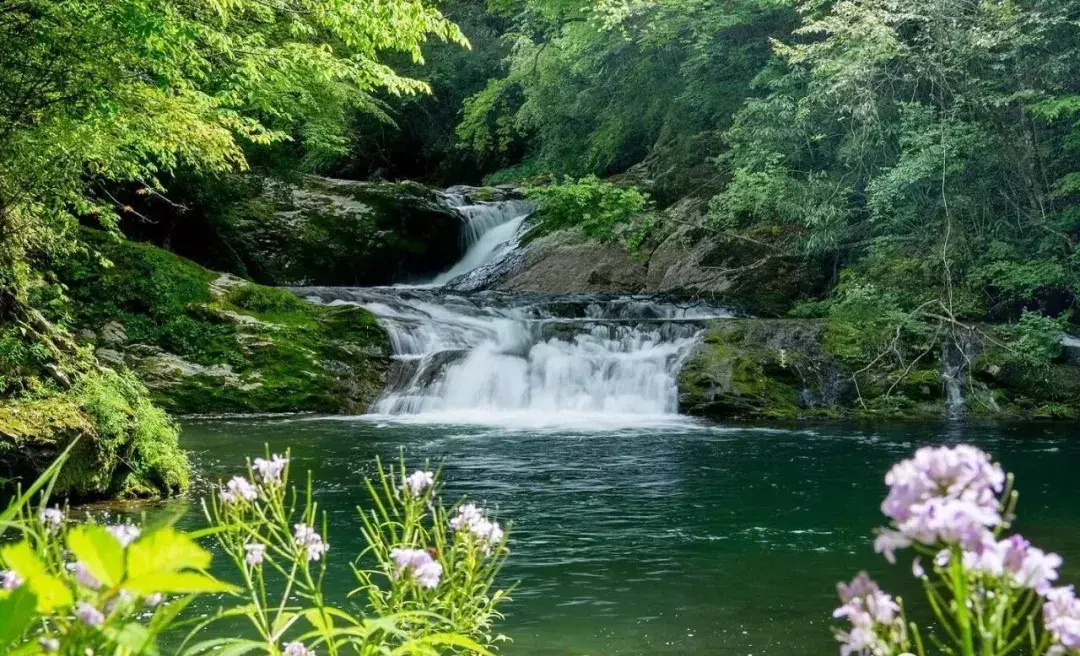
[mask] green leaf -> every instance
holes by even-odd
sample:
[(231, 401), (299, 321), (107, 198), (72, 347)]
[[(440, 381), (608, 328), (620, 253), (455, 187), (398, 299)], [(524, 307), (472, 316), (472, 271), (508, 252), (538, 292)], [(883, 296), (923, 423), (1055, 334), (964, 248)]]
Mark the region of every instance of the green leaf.
[(131, 545), (128, 554), (128, 578), (141, 578), (160, 572), (175, 572), (187, 569), (206, 569), (211, 561), (211, 553), (199, 546), (189, 537), (170, 527), (166, 527), (145, 535)]
[(221, 581), (207, 574), (196, 572), (158, 572), (147, 574), (137, 578), (130, 578), (124, 582), (124, 588), (142, 596), (148, 596), (155, 593), (174, 594), (219, 593), (232, 593), (237, 591), (237, 587)]
[(36, 596), (38, 612), (47, 613), (59, 607), (69, 606), (72, 602), (71, 592), (62, 580), (50, 574), (26, 541), (0, 548), (0, 560), (10, 569), (14, 571), (25, 581), (24, 585)]
[(67, 546), (78, 561), (82, 562), (89, 572), (105, 586), (112, 588), (117, 586), (122, 581), (124, 573), (124, 549), (116, 537), (103, 526), (95, 525), (81, 525), (71, 530), (67, 537)]
[(33, 619), (37, 600), (35, 596), (26, 586), (22, 586), (0, 601), (0, 653), (6, 653), (6, 648), (21, 637)]
[(129, 622), (118, 629), (113, 627), (108, 627), (104, 630), (109, 639), (118, 645), (127, 648), (133, 654), (144, 654), (150, 656), (157, 655), (159, 652), (155, 641), (149, 630), (144, 626), (136, 622)]

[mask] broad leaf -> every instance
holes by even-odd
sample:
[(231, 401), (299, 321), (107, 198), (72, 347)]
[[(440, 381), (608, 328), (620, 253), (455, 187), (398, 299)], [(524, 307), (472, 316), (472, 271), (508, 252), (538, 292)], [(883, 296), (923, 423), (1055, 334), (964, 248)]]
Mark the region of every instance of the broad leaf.
[(95, 525), (82, 525), (70, 530), (67, 539), (68, 547), (76, 559), (82, 563), (93, 576), (105, 586), (114, 588), (122, 581), (124, 572), (124, 549), (116, 537), (103, 526)]
[(6, 653), (6, 648), (21, 637), (33, 618), (37, 601), (35, 596), (26, 586), (22, 586), (4, 598), (0, 599), (0, 653)]
[(38, 612), (47, 613), (59, 607), (67, 606), (72, 603), (72, 597), (69, 589), (62, 580), (50, 574), (26, 541), (0, 548), (0, 558), (7, 567), (15, 572), (25, 581), (24, 585), (36, 596)]
[(236, 591), (237, 587), (221, 581), (209, 575), (197, 572), (159, 572), (147, 574), (137, 578), (130, 578), (124, 582), (124, 588), (141, 596), (147, 596), (155, 593), (172, 594), (222, 593), (231, 593)]
[(156, 573), (175, 572), (187, 569), (205, 569), (211, 563), (211, 554), (197, 544), (189, 537), (170, 527), (166, 527), (143, 536), (131, 545), (128, 552), (128, 578), (142, 578)]

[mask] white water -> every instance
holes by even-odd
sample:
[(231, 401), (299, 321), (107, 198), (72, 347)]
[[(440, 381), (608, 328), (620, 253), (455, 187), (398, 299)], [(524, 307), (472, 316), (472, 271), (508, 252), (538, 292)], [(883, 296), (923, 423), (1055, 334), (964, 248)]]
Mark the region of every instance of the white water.
[(519, 202), (460, 207), (469, 222), (465, 254), (460, 262), (426, 286), (369, 288), (309, 288), (296, 290), (314, 303), (362, 305), (378, 315), (389, 334), (394, 362), (386, 389), (370, 413), (394, 421), (481, 424), (529, 428), (552, 426), (601, 429), (648, 425), (666, 425), (678, 420), (677, 375), (698, 340), (705, 319), (731, 315), (702, 303), (677, 304), (644, 296), (535, 295), (482, 292), (467, 294), (453, 293), (437, 287), (483, 264), (509, 249), (530, 208)]

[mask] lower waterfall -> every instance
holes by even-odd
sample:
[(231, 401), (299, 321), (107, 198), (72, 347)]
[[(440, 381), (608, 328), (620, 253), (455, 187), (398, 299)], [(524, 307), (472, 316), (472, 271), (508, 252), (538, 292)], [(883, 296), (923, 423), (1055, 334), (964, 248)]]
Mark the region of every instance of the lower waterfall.
[(703, 302), (680, 302), (646, 296), (620, 295), (547, 295), (491, 292), (459, 293), (441, 287), (511, 248), (530, 208), (514, 201), (459, 208), (472, 230), (466, 232), (466, 253), (458, 264), (426, 285), (365, 288), (310, 287), (293, 290), (314, 303), (362, 305), (378, 316), (389, 335), (394, 363), (384, 392), (370, 411), (373, 415), (449, 423), (636, 425), (678, 417), (677, 377), (682, 365), (693, 349), (707, 320), (732, 315)]

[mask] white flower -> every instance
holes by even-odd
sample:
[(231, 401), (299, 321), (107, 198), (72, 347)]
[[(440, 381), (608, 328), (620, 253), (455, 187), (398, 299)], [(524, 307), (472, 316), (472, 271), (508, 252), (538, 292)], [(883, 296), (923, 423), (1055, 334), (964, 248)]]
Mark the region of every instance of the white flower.
[(404, 488), (413, 496), (420, 496), (423, 491), (434, 484), (434, 472), (417, 470), (412, 474), (404, 479)]
[(455, 517), (451, 518), (449, 522), (452, 529), (460, 533), (464, 531), (473, 535), (481, 544), (482, 551), (486, 555), (490, 555), (492, 548), (500, 544), (504, 537), (504, 532), (498, 523), (487, 519), (484, 515), (484, 511), (478, 508), (472, 502), (458, 507)]
[(443, 569), (441, 564), (434, 560), (427, 551), (419, 549), (394, 548), (390, 553), (397, 566), (394, 576), (399, 576), (406, 571), (411, 572), (418, 584), (422, 587), (430, 589), (436, 588), (440, 581)]
[(222, 501), (227, 504), (233, 504), (243, 501), (254, 501), (258, 496), (258, 491), (254, 485), (247, 479), (239, 476), (236, 476), (229, 480), (225, 487), (219, 491), (219, 495)]
[(261, 458), (255, 458), (252, 466), (262, 482), (267, 485), (274, 485), (281, 482), (283, 472), (289, 460), (277, 454), (273, 454), (269, 460)]
[(64, 513), (56, 508), (45, 508), (40, 514), (40, 521), (45, 526), (49, 533), (55, 533), (62, 527), (64, 519)]
[(263, 564), (266, 548), (265, 544), (259, 543), (249, 543), (244, 546), (246, 553), (245, 561), (248, 565), (255, 566)]
[(285, 645), (283, 651), (284, 656), (315, 656), (314, 650), (309, 649), (302, 643), (298, 641), (293, 641)]
[(54, 638), (44, 637), (39, 637), (38, 642), (43, 651), (47, 653), (54, 653), (59, 651), (60, 647), (60, 641)]
[(86, 625), (92, 627), (100, 626), (105, 620), (105, 616), (98, 609), (87, 603), (80, 601), (75, 610), (76, 617)]
[(119, 541), (122, 547), (127, 547), (140, 536), (141, 532), (139, 528), (131, 524), (118, 524), (106, 527), (112, 535)]
[(148, 596), (144, 599), (144, 604), (148, 607), (152, 608), (160, 605), (164, 598), (162, 593), (155, 593)]
[(317, 561), (328, 550), (329, 545), (323, 541), (321, 534), (313, 528), (306, 524), (299, 523), (294, 525), (294, 541), (298, 546), (303, 547), (306, 551), (306, 556), (309, 561)]
[(24, 582), (22, 578), (13, 570), (4, 570), (0, 572), (0, 589), (7, 590), (13, 590), (21, 586)]

